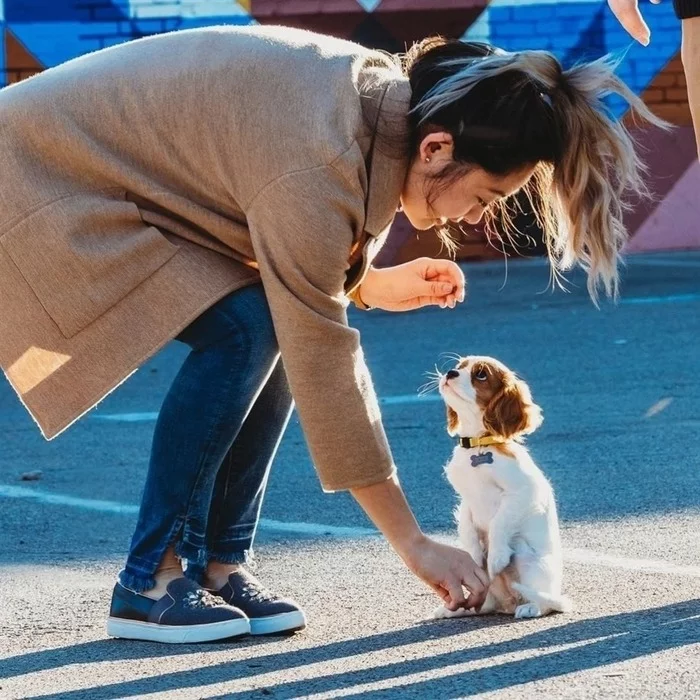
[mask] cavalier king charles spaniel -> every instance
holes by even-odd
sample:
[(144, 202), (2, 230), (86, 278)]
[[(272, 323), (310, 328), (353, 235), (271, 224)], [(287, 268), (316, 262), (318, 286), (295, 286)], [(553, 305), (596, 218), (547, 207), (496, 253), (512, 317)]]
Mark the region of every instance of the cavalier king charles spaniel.
[[(447, 478), (462, 499), (456, 513), (460, 544), (481, 567), (485, 565), (491, 583), (487, 597), (478, 614), (503, 613), (520, 618), (539, 617), (555, 611), (566, 612), (572, 609), (572, 603), (562, 592), (562, 558), (559, 528), (554, 494), (550, 484), (522, 443), (524, 436), (535, 431), (542, 423), (541, 410), (532, 400), (528, 386), (503, 364), (490, 357), (469, 356), (461, 359), (454, 369), (438, 376), (439, 391), (447, 407), (447, 425), (449, 434), (460, 439), (446, 468)], [(472, 610), (450, 611), (442, 606), (433, 613), (436, 619), (477, 614)]]

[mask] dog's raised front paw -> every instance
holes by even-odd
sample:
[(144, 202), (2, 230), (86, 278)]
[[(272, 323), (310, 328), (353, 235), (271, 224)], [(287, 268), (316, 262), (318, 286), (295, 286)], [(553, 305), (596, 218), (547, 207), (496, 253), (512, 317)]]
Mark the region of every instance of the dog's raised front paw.
[(526, 618), (531, 618), (540, 617), (542, 613), (538, 605), (534, 603), (528, 603), (517, 606), (514, 613), (514, 617), (517, 619)]
[(489, 578), (492, 580), (507, 567), (510, 562), (513, 552), (507, 547), (503, 548), (493, 548), (488, 551), (487, 567)]
[(444, 606), (440, 606), (433, 611), (433, 619), (440, 619), (455, 618), (467, 616), (471, 616), (475, 614), (473, 610), (469, 610), (462, 608), (453, 611)]

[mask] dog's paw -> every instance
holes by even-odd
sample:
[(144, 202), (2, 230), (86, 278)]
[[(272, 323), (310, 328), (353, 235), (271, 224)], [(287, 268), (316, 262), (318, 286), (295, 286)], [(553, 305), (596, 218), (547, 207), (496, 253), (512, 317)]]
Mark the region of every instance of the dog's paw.
[(487, 569), (489, 577), (492, 580), (507, 567), (510, 562), (513, 552), (507, 547), (502, 548), (493, 548), (489, 550), (487, 561)]
[(433, 611), (433, 619), (444, 619), (471, 616), (475, 614), (474, 610), (469, 610), (462, 608), (453, 611), (444, 606), (440, 606)]
[(517, 619), (532, 618), (540, 617), (542, 613), (538, 605), (534, 603), (528, 603), (517, 606), (514, 613), (514, 617)]

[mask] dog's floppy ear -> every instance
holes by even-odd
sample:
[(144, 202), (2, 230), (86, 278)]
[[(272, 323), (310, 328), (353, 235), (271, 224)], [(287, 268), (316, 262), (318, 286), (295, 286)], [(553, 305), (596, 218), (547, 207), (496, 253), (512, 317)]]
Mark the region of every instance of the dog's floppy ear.
[(507, 438), (534, 432), (542, 423), (542, 413), (540, 407), (533, 403), (529, 389), (523, 381), (515, 380), (506, 385), (489, 403), (483, 413), (483, 419), (484, 427), (492, 434)]
[(457, 434), (459, 427), (459, 418), (457, 412), (449, 406), (446, 407), (447, 417), (447, 431), (450, 436), (454, 436)]

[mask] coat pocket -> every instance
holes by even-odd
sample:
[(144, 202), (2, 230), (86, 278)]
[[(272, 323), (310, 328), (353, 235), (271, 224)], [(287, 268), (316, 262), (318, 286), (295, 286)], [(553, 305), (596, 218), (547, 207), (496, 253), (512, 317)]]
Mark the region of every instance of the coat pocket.
[(158, 229), (143, 222), (138, 207), (127, 199), (125, 190), (111, 190), (70, 195), (46, 204), (33, 211), (5, 232), (0, 231), (0, 243), (8, 253), (44, 308), (67, 339), (74, 336), (116, 304), (173, 257), (179, 248), (163, 236)]

